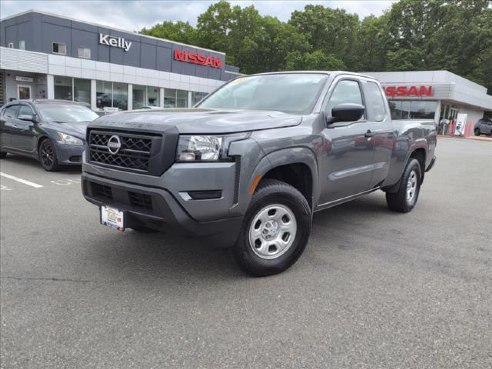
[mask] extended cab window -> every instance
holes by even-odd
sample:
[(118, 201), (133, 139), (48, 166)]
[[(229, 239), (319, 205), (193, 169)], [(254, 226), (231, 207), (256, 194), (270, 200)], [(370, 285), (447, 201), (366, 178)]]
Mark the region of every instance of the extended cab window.
[(366, 96), (368, 109), (371, 114), (370, 119), (375, 121), (380, 122), (384, 120), (386, 116), (386, 106), (385, 101), (382, 95), (381, 90), (377, 83), (373, 82), (368, 82), (366, 86)]
[[(363, 105), (361, 90), (358, 82), (353, 80), (343, 80), (338, 82), (332, 94), (325, 110), (328, 117), (332, 116), (332, 110), (336, 105), (344, 103), (351, 103)], [(365, 115), (360, 119), (365, 121)]]

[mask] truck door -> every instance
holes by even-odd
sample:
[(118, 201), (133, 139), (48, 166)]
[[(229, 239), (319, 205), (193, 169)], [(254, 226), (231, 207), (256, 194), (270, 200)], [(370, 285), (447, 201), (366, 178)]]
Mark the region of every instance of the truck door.
[[(339, 122), (327, 124), (321, 133), (326, 141), (324, 154), (320, 159), (320, 168), (321, 194), (319, 204), (323, 205), (366, 191), (370, 188), (372, 178), (374, 154), (372, 144), (366, 135), (371, 127), (370, 123), (367, 119), (367, 108), (366, 113), (359, 121), (349, 122)], [(365, 105), (361, 88), (361, 82), (356, 79), (351, 79), (347, 77), (335, 81), (334, 85), (324, 110), (326, 117), (331, 117), (332, 108), (341, 103), (353, 103)]]
[(388, 175), (393, 150), (396, 140), (396, 135), (391, 120), (391, 115), (381, 87), (375, 81), (363, 81), (362, 86), (367, 107), (368, 119), (368, 129), (370, 131), (367, 143), (372, 149), (373, 153), (373, 174), (371, 180), (371, 187), (375, 187), (382, 183)]

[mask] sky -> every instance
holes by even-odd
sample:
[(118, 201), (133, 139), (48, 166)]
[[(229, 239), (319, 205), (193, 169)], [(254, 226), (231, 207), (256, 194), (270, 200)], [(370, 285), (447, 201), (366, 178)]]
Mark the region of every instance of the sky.
[[(134, 0), (118, 1), (74, 0), (69, 1), (47, 0), (0, 0), (0, 17), (2, 18), (32, 9), (74, 18), (80, 20), (112, 27), (129, 31), (140, 31), (144, 26), (148, 28), (163, 21), (186, 21), (195, 26), (197, 17), (216, 1), (205, 0), (191, 1)], [(327, 1), (295, 1), (291, 0), (275, 1), (262, 0), (258, 1), (245, 0), (243, 1), (229, 1), (233, 5), (239, 5), (243, 7), (254, 5), (262, 15), (275, 16), (283, 21), (288, 20), (293, 10), (301, 10), (308, 4), (322, 5), (326, 7), (345, 9), (349, 13), (357, 13), (361, 19), (372, 14), (379, 16), (397, 0), (349, 0)]]

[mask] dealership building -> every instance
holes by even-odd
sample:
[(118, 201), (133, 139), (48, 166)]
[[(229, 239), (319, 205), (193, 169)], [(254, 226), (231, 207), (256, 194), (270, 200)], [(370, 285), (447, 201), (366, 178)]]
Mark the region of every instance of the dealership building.
[(226, 81), (237, 76), (240, 69), (225, 65), (225, 54), (220, 52), (143, 35), (36, 11), (29, 11), (0, 20), (0, 105), (15, 99), (66, 99), (85, 103), (95, 110), (130, 110), (147, 106), (166, 107), (190, 107)]
[(411, 71), (409, 72), (371, 72), (365, 73), (378, 79), (384, 88), (390, 104), (393, 119), (434, 119), (436, 123), (445, 122), (445, 126), (441, 125), (439, 133), (458, 134), (465, 136), (473, 136), (473, 129), (476, 122), (483, 117), (485, 111), (492, 111), (492, 96), (488, 95), (485, 87), (447, 71)]
[[(115, 29), (108, 27), (36, 11), (29, 11), (0, 20), (0, 105), (14, 99), (56, 98), (83, 102), (95, 110), (130, 110), (148, 106), (167, 107), (189, 107), (230, 79), (240, 75), (237, 67), (225, 65), (225, 54), (220, 52)], [(366, 72), (380, 80), (386, 92), (395, 119), (434, 119), (436, 123), (447, 121), (445, 129), (442, 133), (454, 134), (461, 118), (461, 134), (467, 136), (472, 134), (474, 124), (483, 116), (485, 111), (492, 111), (492, 96), (488, 95), (486, 88), (447, 71), (424, 71), (420, 72)]]

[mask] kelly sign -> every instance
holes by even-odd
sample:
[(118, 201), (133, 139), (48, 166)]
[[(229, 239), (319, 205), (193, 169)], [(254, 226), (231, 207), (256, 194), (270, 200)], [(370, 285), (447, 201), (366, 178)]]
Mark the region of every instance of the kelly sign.
[(132, 42), (128, 41), (121, 37), (113, 37), (107, 34), (104, 34), (100, 33), (99, 36), (99, 44), (105, 45), (113, 47), (122, 48), (125, 52), (129, 51), (130, 48), (132, 44)]
[(388, 97), (410, 97), (414, 96), (416, 97), (429, 96), (433, 96), (433, 91), (432, 86), (384, 86), (384, 91)]
[(182, 51), (175, 49), (174, 52), (174, 59), (183, 62), (200, 65), (207, 66), (220, 69), (223, 64), (220, 58), (202, 54), (195, 52)]

